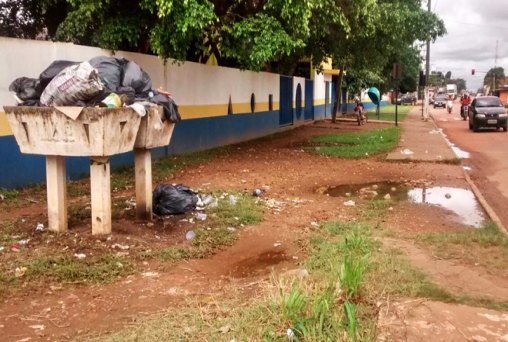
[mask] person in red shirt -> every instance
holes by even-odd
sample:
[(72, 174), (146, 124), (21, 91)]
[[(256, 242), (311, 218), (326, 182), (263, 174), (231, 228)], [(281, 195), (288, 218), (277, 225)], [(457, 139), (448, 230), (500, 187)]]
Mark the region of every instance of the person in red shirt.
[(461, 99), (461, 116), (464, 112), (464, 108), (466, 105), (469, 106), (471, 102), (471, 98), (470, 97), (467, 93), (463, 95)]

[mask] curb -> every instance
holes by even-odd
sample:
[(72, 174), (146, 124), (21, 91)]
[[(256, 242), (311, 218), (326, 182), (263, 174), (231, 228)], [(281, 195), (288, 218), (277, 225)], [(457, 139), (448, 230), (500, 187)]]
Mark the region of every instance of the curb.
[[(492, 207), (491, 207), (478, 188), (462, 165), (462, 160), (460, 157), (461, 161), (461, 166), (465, 180), (468, 183), (479, 202), (489, 217), (498, 227), (501, 232), (507, 236), (508, 236), (508, 230), (504, 226)], [(434, 119), (433, 115), (429, 115), (436, 129), (439, 129)], [(447, 145), (452, 151), (455, 155), (455, 153), (448, 142)], [(446, 140), (444, 137), (444, 133), (440, 129), (441, 136)]]

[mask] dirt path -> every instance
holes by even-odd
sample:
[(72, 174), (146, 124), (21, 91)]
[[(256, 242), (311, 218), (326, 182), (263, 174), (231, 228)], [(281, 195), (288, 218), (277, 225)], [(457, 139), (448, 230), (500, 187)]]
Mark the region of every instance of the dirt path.
[[(354, 184), (389, 181), (420, 182), (450, 186), (467, 187), (460, 165), (407, 162), (403, 163), (385, 162), (376, 157), (359, 160), (346, 160), (315, 155), (303, 151), (302, 143), (312, 136), (325, 133), (354, 131), (384, 126), (373, 123), (360, 127), (350, 122), (335, 124), (324, 122), (303, 127), (276, 137), (241, 145), (209, 162), (185, 170), (166, 181), (182, 183), (203, 191), (220, 190), (234, 190), (248, 193), (261, 186), (269, 187), (265, 197), (277, 201), (278, 205), (266, 209), (263, 223), (247, 227), (239, 232), (239, 239), (233, 246), (225, 248), (209, 258), (189, 261), (170, 266), (152, 261), (143, 263), (141, 272), (106, 286), (66, 286), (61, 289), (46, 289), (7, 299), (0, 304), (0, 329), (5, 341), (68, 340), (77, 335), (115, 330), (143, 315), (178, 306), (186, 296), (199, 296), (226, 291), (229, 286), (243, 288), (248, 295), (259, 279), (266, 279), (272, 270), (281, 271), (296, 268), (299, 261), (305, 257), (296, 241), (311, 227), (311, 223), (333, 219), (350, 219), (359, 216), (358, 208), (343, 206), (344, 198), (327, 196), (319, 189), (344, 184)], [(452, 213), (436, 207), (394, 203), (394, 209), (388, 222), (402, 232), (459, 230), (464, 228)], [(487, 278), (483, 272), (473, 270), (457, 261), (454, 274), (459, 275), (461, 285), (456, 291), (482, 292), (481, 286), (490, 288), (492, 295), (503, 299), (507, 297), (508, 280)], [(451, 264), (439, 262), (423, 252), (400, 245), (413, 261), (431, 274), (444, 286), (450, 285), (451, 280), (446, 278)], [(148, 229), (129, 217), (113, 227), (114, 238), (123, 238), (126, 233)], [(175, 227), (163, 228), (171, 231), (165, 238), (168, 244), (170, 239), (182, 240), (185, 231)], [(74, 228), (72, 233), (83, 234), (90, 228), (86, 225)], [(29, 212), (42, 213), (46, 203), (39, 203)], [(148, 239), (147, 232), (138, 234), (137, 239)], [(9, 214), (0, 214), (0, 220), (8, 218)], [(156, 229), (163, 230), (156, 221)]]

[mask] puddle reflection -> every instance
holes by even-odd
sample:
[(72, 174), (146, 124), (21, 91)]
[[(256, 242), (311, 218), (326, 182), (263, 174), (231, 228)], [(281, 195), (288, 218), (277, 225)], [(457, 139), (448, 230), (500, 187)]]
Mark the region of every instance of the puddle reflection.
[(430, 188), (415, 188), (408, 191), (408, 198), (411, 202), (437, 205), (452, 211), (458, 215), (464, 224), (476, 227), (480, 227), (485, 219), (483, 212), (480, 207), (473, 192), (465, 189), (448, 187), (432, 187)]

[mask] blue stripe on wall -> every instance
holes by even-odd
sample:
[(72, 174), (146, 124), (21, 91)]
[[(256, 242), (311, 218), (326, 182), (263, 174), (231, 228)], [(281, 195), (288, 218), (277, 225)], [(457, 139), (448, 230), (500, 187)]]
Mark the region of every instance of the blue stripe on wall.
[[(275, 133), (279, 131), (279, 111), (272, 111), (249, 114), (238, 114), (219, 117), (185, 120), (177, 124), (173, 133), (169, 146), (152, 150), (152, 159), (157, 159), (169, 154), (181, 154), (199, 151), (249, 140)], [(0, 158), (2, 162), (0, 169), (0, 187), (11, 188), (36, 183), (45, 182), (45, 157), (40, 155), (22, 154), (13, 136), (0, 137)], [(66, 157), (67, 179), (77, 179), (89, 174), (90, 159), (86, 157)], [(112, 170), (120, 167), (133, 165), (134, 156), (132, 152), (112, 156), (111, 161)]]

